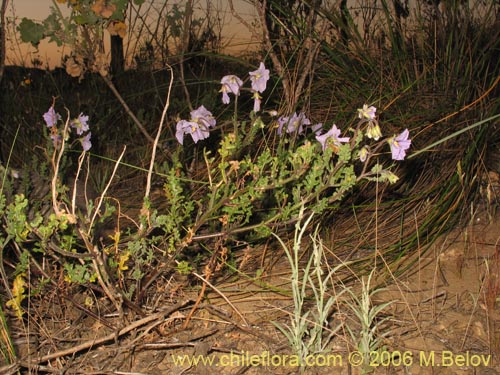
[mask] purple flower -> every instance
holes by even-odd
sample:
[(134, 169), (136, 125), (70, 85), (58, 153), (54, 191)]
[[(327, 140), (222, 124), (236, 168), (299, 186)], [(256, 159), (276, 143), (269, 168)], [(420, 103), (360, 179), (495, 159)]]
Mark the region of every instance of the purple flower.
[(256, 70), (249, 73), (253, 91), (256, 91), (261, 93), (266, 90), (267, 81), (269, 80), (269, 70), (265, 68), (264, 64), (261, 62), (259, 67), (260, 68)]
[(47, 112), (43, 115), (43, 117), (48, 128), (50, 128), (57, 124), (58, 121), (61, 120), (61, 115), (58, 114), (55, 110), (53, 106), (51, 106)]
[(253, 110), (255, 113), (260, 111), (261, 101), (262, 98), (257, 91), (254, 91), (253, 93), (254, 105)]
[(299, 124), (298, 131), (299, 134), (303, 132), (304, 128), (304, 126), (309, 126), (311, 125), (311, 121), (307, 118), (303, 112), (300, 112), (297, 118)]
[(334, 150), (335, 150), (343, 143), (349, 142), (350, 138), (348, 137), (339, 138), (341, 131), (337, 128), (335, 124), (334, 124), (330, 130), (326, 133), (322, 135), (316, 136), (316, 138), (320, 143), (322, 145), (322, 149), (324, 150), (329, 146), (333, 146)]
[(281, 136), (283, 131), (283, 127), (288, 123), (289, 117), (287, 116), (280, 116), (277, 120), (278, 126), (278, 130), (277, 128), (278, 135), (280, 135)]
[(178, 141), (182, 146), (183, 143), (185, 133), (186, 134), (191, 134), (191, 129), (196, 129), (197, 125), (196, 123), (187, 121), (188, 120), (181, 120), (177, 122), (176, 127), (176, 137)]
[[(283, 131), (283, 128), (286, 124), (286, 132), (289, 133), (297, 132), (299, 134), (303, 133), (304, 129), (304, 126), (308, 126), (311, 125), (311, 121), (307, 118), (303, 112), (301, 112), (297, 115), (295, 111), (291, 117), (286, 116), (282, 116), (277, 120), (278, 124), (278, 134), (281, 135)], [(317, 125), (314, 127), (312, 128), (317, 128)], [(323, 125), (321, 123), (320, 127)]]
[(191, 111), (191, 117), (190, 121), (184, 120), (180, 120), (176, 125), (176, 137), (180, 144), (183, 144), (184, 135), (189, 134), (192, 136), (194, 142), (197, 143), (199, 140), (208, 138), (210, 134), (208, 128), (216, 126), (216, 121), (213, 117), (211, 113), (202, 105), (198, 109)]
[(91, 132), (88, 132), (84, 137), (80, 138), (80, 141), (82, 145), (82, 147), (84, 151), (88, 151), (91, 147), (92, 145), (90, 140), (91, 136)]
[(230, 103), (230, 99), (228, 95), (229, 92), (237, 96), (239, 95), (240, 89), (243, 84), (242, 80), (238, 77), (234, 75), (225, 75), (221, 80), (222, 87), (220, 91), (221, 93), (222, 91), (223, 96), (222, 100), (224, 104), (228, 104)]
[(209, 138), (209, 131), (201, 128), (197, 122), (190, 121), (184, 120), (180, 120), (176, 126), (176, 137), (180, 144), (183, 144), (184, 135), (189, 134), (191, 135), (194, 142), (197, 143), (199, 140)]
[(204, 129), (207, 129), (211, 127), (215, 127), (216, 123), (216, 121), (211, 112), (206, 109), (202, 104), (199, 108), (190, 112), (191, 117), (191, 121), (198, 123), (201, 126), (206, 128)]
[(323, 124), (321, 123), (319, 123), (312, 126), (311, 129), (316, 136), (317, 136), (321, 135), (322, 131)]
[(362, 109), (358, 109), (358, 115), (360, 119), (373, 120), (375, 119), (376, 115), (376, 107), (372, 106), (368, 107), (368, 105), (366, 104), (364, 104)]
[[(288, 116), (281, 116), (277, 119), (278, 127), (278, 131), (277, 129), (278, 135), (280, 135), (281, 136), (283, 132), (283, 127), (287, 124), (288, 124), (290, 119), (289, 118)], [(296, 116), (296, 113), (293, 114)]]
[(409, 138), (409, 133), (408, 129), (405, 129), (402, 133), (396, 136), (391, 137), (388, 141), (391, 149), (392, 155), (392, 160), (404, 160), (406, 154), (406, 150), (410, 148), (411, 142)]
[(82, 113), (77, 117), (79, 118), (74, 119), (70, 122), (70, 126), (75, 129), (75, 130), (78, 135), (82, 135), (85, 132), (89, 130), (89, 127), (88, 122), (89, 116), (82, 115), (84, 114)]

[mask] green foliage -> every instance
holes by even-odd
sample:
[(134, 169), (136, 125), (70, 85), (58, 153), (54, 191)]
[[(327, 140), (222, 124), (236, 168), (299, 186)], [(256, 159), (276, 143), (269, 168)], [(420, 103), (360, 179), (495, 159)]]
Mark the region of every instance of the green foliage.
[[(93, 267), (90, 257), (81, 257), (78, 253), (86, 245), (82, 245), (81, 236), (90, 220), (77, 221), (77, 217), (69, 212), (67, 195), (69, 188), (60, 183), (61, 178), (57, 178), (64, 159), (65, 142), (70, 139), (67, 132), (68, 120), (63, 131), (54, 124), (50, 127), (51, 135), (58, 135), (59, 130), (68, 136), (50, 138), (48, 134), (47, 161), (43, 163), (36, 162), (35, 166), (39, 166), (35, 176), (27, 167), (22, 173), (12, 171), (8, 172), (8, 168), (2, 167), (2, 187), (0, 191), (0, 204), (1, 222), (0, 231), (1, 251), (3, 256), (7, 248), (13, 248), (18, 257), (15, 271), (16, 277), (13, 282), (11, 292), (12, 297), (8, 304), (16, 313), (19, 318), (23, 316), (22, 302), (33, 293), (40, 293), (47, 281), (45, 275), (36, 283), (38, 287), (27, 287), (28, 280), (33, 283), (38, 277), (25, 277), (29, 271), (34, 257), (54, 257), (61, 260), (60, 265), (65, 271), (67, 281), (83, 283), (95, 281), (97, 271)], [(46, 165), (52, 165), (54, 176), (43, 175), (48, 172)], [(81, 262), (74, 261), (80, 257)]]
[(42, 24), (38, 24), (27, 18), (23, 18), (18, 28), (21, 34), (21, 40), (26, 43), (30, 43), (34, 46), (37, 46), (41, 40), (45, 38), (45, 29)]
[(176, 268), (177, 272), (178, 272), (183, 275), (187, 275), (190, 274), (193, 269), (189, 262), (185, 261), (181, 261), (177, 264)]
[(28, 223), (26, 214), (28, 203), (27, 199), (22, 195), (16, 195), (14, 202), (8, 205), (5, 213), (6, 219), (6, 225), (5, 230), (7, 235), (15, 239), (15, 241), (20, 242), (25, 241), (31, 231), (31, 228)]
[(95, 270), (93, 270), (90, 264), (76, 264), (67, 262), (63, 264), (65, 275), (65, 280), (73, 283), (84, 284), (90, 282), (95, 282), (97, 278)]
[[(262, 224), (270, 226), (296, 218), (301, 206), (305, 202), (308, 209), (320, 214), (334, 203), (340, 200), (359, 180), (371, 178), (381, 181), (388, 181), (390, 176), (383, 167), (374, 168), (368, 173), (356, 174), (354, 164), (359, 163), (356, 156), (359, 152), (361, 127), (365, 122), (360, 121), (357, 130), (353, 130), (356, 141), (342, 145), (335, 149), (327, 147), (323, 152), (319, 143), (306, 139), (293, 147), (284, 136), (276, 152), (266, 147), (259, 148), (257, 153), (250, 152), (242, 157), (237, 157), (245, 143), (244, 134), (252, 134), (252, 128), (246, 129), (240, 124), (236, 125), (242, 135), (238, 137), (232, 132), (222, 138), (218, 152), (219, 158), (211, 157), (207, 151), (204, 156), (209, 182), (192, 182), (199, 185), (199, 190), (208, 192), (204, 195), (207, 199), (197, 200), (197, 205), (202, 205), (204, 214), (200, 218), (215, 222), (220, 221), (228, 228), (239, 231), (244, 230), (243, 226), (257, 219), (259, 225), (248, 228), (263, 232)], [(268, 132), (272, 128), (259, 117), (258, 122), (260, 131)], [(266, 207), (262, 206), (269, 192), (273, 197)], [(193, 222), (190, 226), (197, 228), (206, 224)], [(187, 191), (180, 196), (188, 196)]]
[(183, 178), (181, 174), (178, 166), (175, 166), (170, 169), (166, 177), (166, 181), (164, 185), (164, 191), (165, 197), (169, 203), (167, 214), (159, 216), (156, 226), (163, 229), (168, 236), (167, 239), (168, 243), (167, 252), (171, 252), (175, 251), (176, 247), (180, 242), (182, 238), (182, 232), (181, 230), (186, 224), (194, 211), (195, 207), (195, 202), (189, 200), (185, 194), (185, 189), (182, 182)]
[[(346, 265), (342, 263), (326, 274), (323, 270), (324, 249), (317, 230), (311, 237), (314, 252), (303, 267), (300, 262), (302, 258), (303, 244), (303, 238), (314, 214), (304, 220), (304, 209), (302, 205), (299, 218), (295, 226), (295, 233), (292, 249), (288, 248), (281, 238), (273, 234), (277, 238), (284, 250), (291, 270), (291, 291), (293, 299), (293, 310), (290, 316), (290, 325), (283, 325), (273, 321), (273, 323), (287, 338), (290, 346), (301, 362), (301, 369), (304, 371), (307, 356), (325, 353), (328, 344), (336, 333), (341, 328), (340, 324), (332, 329), (327, 328), (329, 317), (338, 299), (347, 289), (336, 292), (330, 292), (332, 275)], [(312, 300), (312, 309), (307, 305), (308, 300)]]
[[(70, 197), (72, 190), (61, 183), (71, 135), (70, 130), (85, 123), (88, 135), (88, 118), (79, 120), (69, 118), (62, 127), (62, 120), (53, 107), (44, 115), (47, 143), (43, 149), (48, 159), (39, 169), (47, 174), (38, 183), (47, 187), (39, 197), (18, 194), (0, 206), (4, 210), (5, 246), (12, 240), (23, 254), (30, 253), (53, 259), (63, 271), (66, 282), (79, 284), (98, 283), (112, 301), (117, 294), (130, 299), (139, 293), (137, 287), (154, 266), (161, 267), (163, 257), (180, 257), (184, 263), (178, 263), (177, 271), (186, 273), (196, 266), (195, 261), (182, 259), (191, 247), (198, 249), (197, 241), (216, 238), (218, 248), (230, 249), (229, 243), (243, 239), (254, 241), (266, 238), (278, 228), (285, 231), (306, 213), (313, 213), (319, 218), (337, 204), (360, 181), (372, 178), (388, 182), (390, 175), (379, 155), (385, 140), (372, 140), (368, 130), (378, 124), (375, 114), (360, 116), (344, 126), (351, 137), (341, 137), (342, 130), (331, 124), (331, 129), (325, 133), (321, 124), (304, 130), (292, 120), (287, 121), (256, 111), (241, 120), (236, 114), (238, 110), (236, 99), (235, 114), (227, 126), (221, 125), (220, 138), (215, 145), (201, 141), (197, 148), (179, 146), (170, 160), (162, 162), (161, 175), (163, 186), (160, 205), (146, 196), (140, 214), (132, 220), (138, 227), (121, 229), (117, 223), (112, 235), (102, 240), (91, 236), (99, 234), (97, 224), (114, 214), (113, 207), (105, 203), (88, 202), (85, 212), (76, 213)], [(312, 287), (318, 299), (326, 285), (318, 278)], [(306, 328), (315, 337), (311, 343), (316, 349), (322, 346), (317, 330)], [(82, 153), (78, 162), (78, 170), (82, 169), (86, 154)], [(378, 152), (367, 151), (362, 160), (359, 156), (361, 147)], [(207, 255), (204, 251), (196, 253), (202, 262)], [(32, 211), (39, 203), (46, 211)], [(192, 122), (187, 134), (200, 122)], [(210, 122), (216, 119), (210, 114)], [(21, 181), (29, 181), (28, 175)], [(83, 138), (78, 139), (84, 147)], [(201, 249), (210, 248), (202, 244)]]
[(372, 289), (372, 279), (374, 272), (373, 270), (367, 278), (361, 280), (361, 291), (359, 296), (352, 291), (352, 289), (347, 289), (352, 298), (353, 302), (346, 302), (360, 324), (361, 328), (359, 334), (355, 333), (348, 325), (347, 328), (353, 340), (357, 344), (357, 349), (363, 357), (363, 363), (361, 369), (363, 374), (369, 373), (375, 370), (372, 364), (373, 353), (383, 349), (382, 339), (390, 332), (386, 331), (384, 333), (382, 327), (389, 317), (381, 317), (383, 311), (394, 302), (390, 301), (377, 305), (373, 303), (373, 296), (383, 291), (383, 288)]

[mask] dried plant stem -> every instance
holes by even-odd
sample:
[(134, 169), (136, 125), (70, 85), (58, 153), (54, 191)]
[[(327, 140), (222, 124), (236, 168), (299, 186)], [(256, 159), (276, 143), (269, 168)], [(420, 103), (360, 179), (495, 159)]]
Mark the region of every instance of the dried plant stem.
[(106, 75), (100, 74), (104, 81), (113, 93), (135, 124), (143, 134), (150, 143), (154, 143), (154, 140), (137, 117), (135, 115), (116, 88), (110, 78)]
[(6, 42), (6, 36), (5, 15), (8, 3), (8, 0), (2, 0), (0, 11), (0, 24), (1, 22), (0, 30), (0, 83), (2, 80), (5, 68), (6, 46), (5, 48)]
[(193, 301), (189, 300), (184, 300), (174, 305), (167, 310), (158, 312), (136, 321), (119, 330), (118, 332), (114, 332), (100, 338), (89, 340), (79, 345), (43, 356), (33, 361), (27, 362), (23, 361), (20, 363), (22, 367), (29, 368), (35, 367), (42, 363), (66, 356), (74, 354), (87, 349), (93, 348), (122, 336), (138, 328), (154, 321), (163, 320), (173, 313), (179, 310)]
[(255, 31), (255, 27), (251, 25), (236, 11), (234, 7), (233, 0), (228, 0), (229, 8), (230, 6), (231, 13), (241, 24), (245, 26), (252, 35), (254, 37), (258, 40), (259, 36)]
[(290, 112), (294, 110), (303, 91), (307, 78), (313, 74), (314, 68), (314, 64), (320, 50), (321, 42), (326, 34), (328, 28), (327, 23), (323, 23), (315, 41), (312, 37), (314, 31), (315, 23), (314, 17), (309, 17), (307, 25), (305, 27), (307, 37), (302, 42), (302, 44), (296, 65), (301, 67), (300, 72), (296, 71), (292, 71), (284, 65), (289, 57), (281, 53), (279, 57), (272, 43), (269, 30), (266, 21), (266, 14), (267, 0), (255, 2), (262, 33), (263, 42), (277, 72), (282, 80), (285, 99), (287, 104), (286, 111)]
[[(59, 171), (60, 165), (65, 148), (65, 140), (68, 133), (70, 118), (69, 110), (67, 110), (67, 119), (62, 133), (61, 140), (61, 144), (57, 146), (57, 141), (54, 145), (54, 150), (51, 161), (52, 162), (53, 174), (51, 184), (52, 202), (54, 211), (57, 217), (61, 217), (62, 213), (59, 207), (58, 195), (57, 188), (57, 184), (59, 175)], [(53, 100), (53, 105), (54, 107), (55, 98)]]
[(267, 0), (263, 0), (262, 2), (255, 3), (259, 19), (262, 30), (262, 36), (264, 44), (267, 50), (275, 68), (277, 72), (280, 76), (282, 80), (283, 84), (284, 94), (287, 99), (291, 97), (291, 90), (289, 78), (287, 74), (285, 74), (285, 69), (282, 64), (280, 60), (274, 50), (270, 37), (265, 18), (265, 11), (267, 3)]
[(183, 29), (182, 41), (181, 50), (179, 56), (179, 64), (180, 80), (185, 96), (188, 105), (191, 111), (193, 110), (192, 104), (189, 91), (186, 86), (184, 70), (184, 60), (187, 48), (189, 44), (190, 38), (190, 31), (192, 23), (193, 7), (193, 0), (188, 0), (190, 1), (186, 1), (185, 10)]
[(170, 103), (170, 97), (173, 84), (174, 76), (172, 67), (168, 64), (167, 67), (170, 72), (170, 79), (168, 91), (165, 105), (162, 114), (156, 137), (153, 143), (153, 147), (150, 164), (148, 172), (147, 179), (145, 194), (145, 198), (148, 198), (150, 193), (152, 176), (155, 159), (160, 136), (161, 136), (162, 130)]
[(113, 170), (108, 182), (105, 187), (101, 195), (100, 196), (90, 223), (89, 228), (87, 235), (90, 235), (90, 229), (94, 227), (93, 226), (101, 207), (104, 200), (104, 198), (109, 188), (118, 168), (126, 150), (126, 145), (125, 145), (122, 152), (116, 162)]
[[(248, 323), (244, 317), (241, 313), (228, 298), (229, 297), (225, 296), (223, 292), (221, 291), (201, 275), (195, 272), (191, 273), (196, 277), (200, 279), (204, 284), (204, 285), (208, 285), (210, 287), (225, 300), (228, 304), (235, 312), (240, 318), (244, 324), (248, 326)], [(202, 295), (201, 292), (200, 295)]]

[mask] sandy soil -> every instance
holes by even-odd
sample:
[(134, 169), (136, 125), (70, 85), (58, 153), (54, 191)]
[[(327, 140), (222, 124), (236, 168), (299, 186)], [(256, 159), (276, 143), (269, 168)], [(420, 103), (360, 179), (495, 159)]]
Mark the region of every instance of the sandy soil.
[[(301, 369), (293, 366), (295, 358), (286, 339), (270, 321), (288, 322), (293, 303), (289, 296), (264, 288), (263, 283), (272, 284), (275, 288), (290, 289), (290, 279), (283, 251), (278, 249), (263, 249), (257, 259), (251, 249), (245, 249), (235, 263), (239, 271), (217, 282), (200, 304), (186, 327), (185, 323), (200, 290), (200, 280), (175, 275), (159, 279), (154, 291), (148, 298), (146, 305), (153, 308), (146, 317), (140, 317), (127, 310), (123, 320), (128, 322), (124, 328), (112, 330), (105, 323), (113, 325), (121, 320), (118, 316), (107, 314), (107, 302), (98, 300), (92, 307), (95, 317), (75, 308), (74, 304), (53, 294), (46, 296), (47, 303), (42, 306), (32, 306), (33, 315), (41, 318), (27, 327), (11, 321), (19, 355), (24, 364), (46, 358), (38, 369), (34, 368), (31, 373), (141, 374), (287, 374), (305, 373), (310, 374), (361, 374), (357, 354), (346, 326), (356, 332), (360, 327), (352, 312), (341, 301), (330, 318), (329, 327), (341, 326), (323, 355), (312, 358), (315, 364)], [(486, 204), (474, 210), (469, 225), (445, 234), (424, 253), (415, 253), (404, 262), (414, 262), (411, 271), (396, 277), (388, 273), (384, 276), (385, 291), (376, 294), (373, 301), (375, 305), (392, 302), (379, 316), (386, 319), (382, 329), (375, 333), (382, 339), (383, 348), (371, 355), (373, 374), (500, 374), (500, 211), (495, 213), (492, 206)], [(74, 295), (75, 302), (85, 305), (91, 295), (86, 291)], [(191, 364), (187, 361), (203, 357), (215, 361), (211, 364)]]

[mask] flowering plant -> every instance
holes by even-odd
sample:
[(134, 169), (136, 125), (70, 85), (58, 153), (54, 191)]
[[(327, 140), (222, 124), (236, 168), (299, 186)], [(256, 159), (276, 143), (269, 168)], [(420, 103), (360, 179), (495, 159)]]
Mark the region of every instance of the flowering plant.
[[(190, 112), (188, 119), (180, 119), (176, 125), (175, 137), (180, 144), (171, 163), (165, 167), (163, 190), (167, 205), (160, 212), (151, 208), (147, 197), (140, 215), (138, 232), (125, 241), (121, 240), (119, 227), (112, 237), (113, 243), (103, 250), (94, 245), (91, 233), (102, 199), (91, 210), (93, 218), (83, 222), (76, 217), (74, 207), (71, 211), (58, 194), (62, 187), (58, 178), (62, 158), (67, 142), (73, 134), (84, 150), (79, 161), (79, 171), (86, 153), (91, 147), (89, 117), (81, 113), (75, 118), (69, 118), (64, 122), (53, 104), (43, 116), (53, 149), (51, 162), (54, 174), (51, 185), (53, 210), (46, 225), (40, 214), (31, 222), (23, 212), (28, 204), (24, 197), (18, 196), (16, 201), (5, 207), (0, 196), (0, 211), (4, 211), (8, 220), (7, 233), (20, 244), (34, 236), (41, 251), (58, 251), (65, 249), (63, 255), (72, 254), (75, 239), (83, 239), (86, 254), (78, 259), (62, 257), (66, 281), (86, 283), (97, 281), (119, 311), (122, 301), (114, 297), (118, 295), (128, 298), (126, 280), (139, 280), (146, 274), (151, 262), (155, 260), (151, 249), (178, 253), (196, 241), (216, 239), (212, 259), (226, 258), (230, 241), (255, 240), (268, 237), (279, 228), (287, 229), (289, 224), (296, 223), (305, 211), (314, 212), (317, 218), (340, 201), (351, 188), (363, 180), (394, 183), (398, 178), (379, 161), (385, 146), (392, 160), (403, 160), (411, 144), (408, 130), (384, 140), (374, 106), (364, 105), (358, 112), (358, 120), (344, 127), (337, 124), (315, 122), (303, 111), (281, 114), (275, 109), (261, 111), (261, 100), (271, 76), (262, 62), (258, 69), (249, 73), (250, 92), (254, 101), (253, 111), (245, 122), (233, 117), (234, 131), (223, 128), (209, 109), (202, 105)], [(227, 75), (221, 81), (222, 103), (229, 104), (233, 95), (236, 108), (238, 98), (244, 91), (244, 81), (235, 75)], [(199, 147), (193, 149), (202, 153), (185, 165), (180, 153), (192, 150), (186, 147), (187, 134)], [(213, 133), (220, 130), (223, 135), (216, 149), (202, 148)], [(162, 236), (147, 236), (154, 229), (161, 229)], [(214, 272), (218, 261), (208, 262), (214, 269), (206, 271), (206, 276)], [(52, 237), (62, 232), (66, 234), (52, 242)], [(18, 300), (25, 298), (19, 285)], [(20, 308), (17, 299), (10, 303)], [(114, 254), (106, 259), (103, 254)], [(194, 173), (202, 169), (202, 175)], [(196, 163), (202, 161), (197, 170)]]
[[(50, 137), (55, 148), (59, 148), (63, 137), (65, 141), (69, 139), (69, 132), (67, 132), (67, 127), (58, 128), (58, 123), (62, 120), (62, 116), (56, 112), (53, 104), (43, 116), (46, 125), (50, 130)], [(73, 129), (78, 136), (83, 136), (78, 138), (78, 139), (81, 144), (84, 151), (88, 151), (91, 147), (91, 134), (88, 123), (89, 117), (81, 113), (78, 117), (69, 121), (69, 127)]]
[(185, 120), (180, 120), (177, 124), (176, 137), (180, 144), (183, 144), (184, 139), (184, 135), (190, 134), (194, 142), (196, 143), (200, 140), (208, 138), (210, 134), (209, 129), (215, 126), (216, 122), (214, 118), (210, 112), (202, 105), (198, 109), (191, 111), (191, 118), (189, 121)]
[[(394, 182), (399, 178), (379, 162), (383, 147), (388, 143), (392, 160), (403, 160), (411, 144), (408, 129), (384, 141), (374, 106), (363, 105), (358, 111), (358, 122), (344, 130), (333, 123), (326, 132), (322, 123), (313, 123), (304, 112), (280, 115), (274, 110), (261, 112), (261, 95), (265, 92), (270, 75), (263, 62), (259, 68), (249, 73), (249, 78), (254, 105), (250, 123), (242, 122), (235, 125), (235, 131), (222, 137), (216, 156), (204, 149), (204, 164), (208, 169), (208, 181), (198, 181), (199, 186), (190, 191), (180, 182), (191, 177), (180, 175), (178, 165), (175, 174), (170, 172), (166, 186), (167, 196), (175, 195), (185, 202), (194, 201), (200, 207), (198, 212), (189, 204), (191, 214), (185, 210), (183, 225), (187, 229), (188, 237), (179, 237), (172, 241), (172, 245), (180, 243), (186, 245), (198, 238), (204, 238), (203, 228), (210, 222), (210, 228), (219, 227), (219, 233), (210, 233), (212, 237), (222, 236), (228, 239), (232, 234), (255, 230), (259, 235), (268, 236), (271, 227), (280, 226), (296, 219), (302, 205), (315, 212), (320, 213), (342, 198), (356, 184), (363, 180)], [(178, 120), (176, 127), (176, 137), (180, 144), (184, 144), (184, 136), (189, 133), (195, 143), (206, 140), (216, 127), (216, 118), (202, 105), (191, 113), (190, 120)], [(221, 80), (222, 103), (228, 104), (230, 100), (229, 94), (239, 97), (245, 82), (235, 75), (226, 75)], [(277, 148), (265, 140), (275, 132), (278, 136), (279, 143)], [(255, 147), (255, 138), (260, 131), (264, 140), (260, 147)], [(290, 142), (291, 137), (299, 142)], [(178, 213), (181, 205), (174, 210)]]

